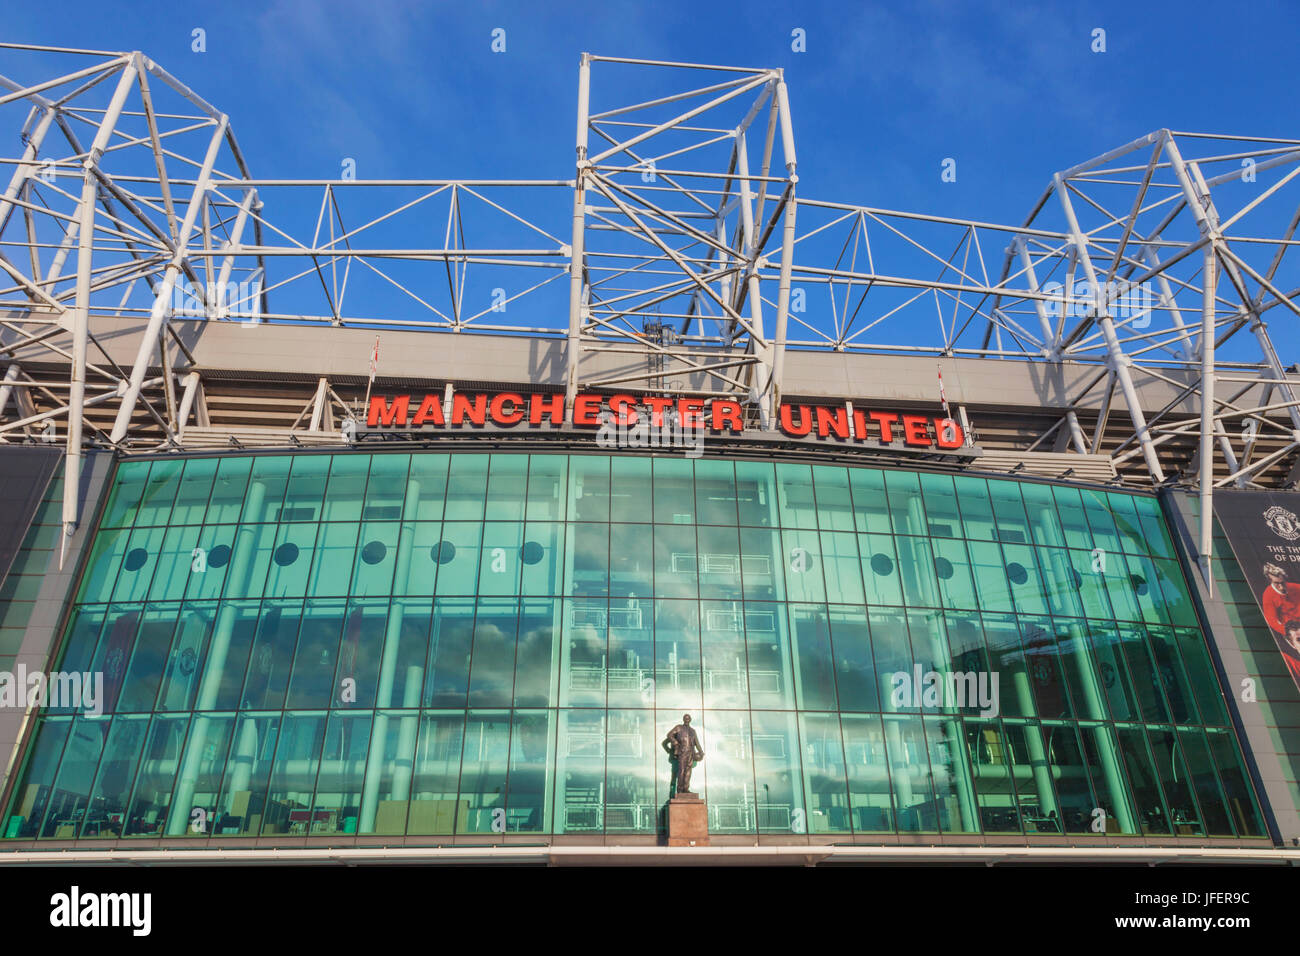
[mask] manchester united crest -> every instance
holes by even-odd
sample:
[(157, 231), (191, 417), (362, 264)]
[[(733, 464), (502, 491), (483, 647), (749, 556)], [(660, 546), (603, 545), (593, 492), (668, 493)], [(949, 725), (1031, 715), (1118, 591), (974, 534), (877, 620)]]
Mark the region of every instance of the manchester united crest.
[(1290, 541), (1300, 538), (1300, 521), (1295, 513), (1280, 506), (1273, 506), (1264, 512), (1263, 518), (1268, 527), (1281, 538)]

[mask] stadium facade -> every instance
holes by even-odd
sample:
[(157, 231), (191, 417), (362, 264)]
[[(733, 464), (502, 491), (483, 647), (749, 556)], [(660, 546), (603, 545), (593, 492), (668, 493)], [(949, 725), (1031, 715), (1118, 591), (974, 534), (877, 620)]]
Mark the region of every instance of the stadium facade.
[[(1115, 235), (930, 220), (965, 232), (1001, 228), (1008, 265), (996, 284), (969, 262), (923, 284), (873, 264), (822, 268), (796, 262), (793, 139), (780, 71), (753, 71), (694, 96), (758, 95), (744, 122), (771, 116), (761, 170), (732, 126), (728, 175), (645, 167), (644, 136), (624, 133), (629, 166), (586, 152), (586, 131), (627, 110), (590, 113), (589, 56), (582, 59), (578, 179), (576, 193), (572, 241), (562, 246), (567, 315), (552, 328), (469, 325), (461, 269), (541, 257), (516, 246), (368, 248), (321, 239), (319, 218), (312, 241), (275, 247), (256, 190), (220, 114), (208, 114), (214, 145), (188, 180), (85, 174), (81, 234), (62, 226), (79, 267), (62, 280), (39, 242), (6, 291), (0, 461), (9, 500), (0, 555), (0, 861), (220, 859), (671, 860), (692, 853), (747, 861), (973, 858), (1293, 860), (1300, 837), (1300, 701), (1273, 613), (1259, 606), (1231, 524), (1209, 511), (1263, 492), (1284, 513), (1298, 473), (1294, 382), (1258, 326), (1270, 301), (1251, 299), (1262, 358), (1215, 364), (1214, 344), (1238, 313), (1207, 295), (1207, 337), (1185, 310), (1193, 279), (1156, 282), (1158, 302), (1125, 319), (1095, 296), (1077, 317), (1043, 288), (1050, 261), (1126, 263), (1122, 220)], [(378, 263), (442, 267), (450, 306), (429, 324), (343, 316), (338, 271)], [(939, 347), (852, 340), (844, 304), (875, 284), (951, 295), (958, 309)], [(662, 848), (671, 772), (661, 741), (690, 712), (706, 755), (693, 780), (707, 807), (710, 848)], [(84, 56), (118, 84), (103, 123), (155, 122), (151, 107), (124, 108), (144, 76), (171, 79), (140, 54)], [(272, 306), (281, 258), (312, 258), (332, 314)], [(260, 291), (236, 310), (210, 297), (196, 316), (175, 307), (179, 278), (223, 284), (247, 263)], [(35, 217), (41, 153), (15, 161), (5, 228)], [(800, 282), (827, 295), (836, 342), (796, 342), (786, 325), (806, 315)], [(1117, 327), (1148, 328), (1180, 332), (1162, 362), (1132, 361)], [(1120, 151), (1154, 148), (1147, 177), (1185, 171), (1171, 133)], [(1253, 277), (1218, 230), (1196, 262)], [(156, 285), (139, 309), (119, 286), (114, 254)], [(636, 229), (654, 252), (595, 251), (595, 238)], [(40, 133), (67, 108), (19, 84)], [(668, 209), (669, 197), (712, 197), (707, 227)], [(205, 201), (216, 219), (259, 236), (211, 244)], [(683, 95), (641, 103), (679, 108), (678, 132), (701, 133)], [(1139, 262), (1182, 259), (1148, 229)], [(1018, 314), (1044, 318), (1042, 349), (1025, 345)], [(118, 228), (132, 214), (164, 223), (157, 236)], [(957, 323), (985, 322), (982, 345), (962, 347)], [(206, 182), (223, 147), (239, 169)], [(111, 128), (86, 169), (112, 157)], [(172, 203), (182, 184), (211, 199)], [(672, 73), (695, 67), (607, 61)], [(88, 393), (88, 373), (112, 387)]]

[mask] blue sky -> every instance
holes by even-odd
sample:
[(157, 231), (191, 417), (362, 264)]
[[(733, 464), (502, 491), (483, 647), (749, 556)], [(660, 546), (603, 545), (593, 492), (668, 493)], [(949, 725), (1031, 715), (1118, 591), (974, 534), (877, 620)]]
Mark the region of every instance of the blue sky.
[[(212, 4), (185, 11), (173, 3), (141, 2), (114, 11), (86, 0), (64, 0), (54, 21), (46, 4), (11, 4), (5, 14), (6, 40), (113, 50), (140, 49), (228, 114), (256, 176), (337, 177), (342, 155), (356, 158), (358, 177), (571, 178), (579, 53), (785, 68), (799, 151), (800, 196), (1010, 223), (1021, 222), (1054, 173), (1157, 128), (1286, 137), (1300, 134), (1293, 88), (1300, 4), (1258, 2), (1243, 6), (1203, 3), (794, 3), (705, 4), (684, 2), (508, 3), (311, 2), (307, 0)], [(939, 165), (946, 156), (957, 159), (957, 182), (941, 182)], [(506, 53), (491, 52), (491, 30), (506, 29)], [(207, 52), (191, 52), (191, 30), (205, 29)], [(791, 51), (791, 30), (806, 30), (807, 52)], [(1091, 51), (1093, 29), (1106, 30), (1106, 53)]]

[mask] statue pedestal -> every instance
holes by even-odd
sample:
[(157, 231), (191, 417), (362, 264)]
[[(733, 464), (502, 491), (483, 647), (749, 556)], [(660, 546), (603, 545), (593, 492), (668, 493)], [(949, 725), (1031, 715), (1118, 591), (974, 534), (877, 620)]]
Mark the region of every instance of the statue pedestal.
[(709, 846), (706, 803), (696, 794), (688, 793), (674, 796), (668, 803), (668, 846)]

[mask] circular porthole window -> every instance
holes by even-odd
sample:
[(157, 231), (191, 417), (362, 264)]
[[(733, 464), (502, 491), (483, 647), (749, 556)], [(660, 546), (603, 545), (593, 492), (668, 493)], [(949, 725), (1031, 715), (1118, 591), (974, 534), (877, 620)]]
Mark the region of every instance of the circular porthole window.
[(431, 549), (431, 558), (437, 563), (441, 565), (447, 564), (454, 559), (456, 551), (454, 544), (446, 540), (441, 541)]
[(1138, 594), (1144, 596), (1148, 593), (1149, 587), (1146, 580), (1141, 575), (1133, 574), (1130, 579), (1135, 589)]
[(894, 568), (894, 563), (890, 557), (882, 553), (876, 553), (871, 558), (870, 564), (874, 573), (881, 576), (887, 576), (891, 574)]
[(361, 553), (362, 559), (366, 564), (373, 565), (377, 564), (383, 560), (387, 553), (387, 548), (382, 542), (375, 540), (366, 544), (363, 548)]
[(223, 544), (212, 548), (207, 557), (207, 566), (219, 568), (225, 566), (229, 561), (231, 554), (231, 550), (229, 546)]
[(544, 549), (540, 543), (532, 541), (526, 541), (521, 549), (521, 558), (524, 564), (529, 565), (535, 565), (543, 559), (544, 555)]
[(148, 559), (148, 554), (146, 550), (142, 548), (134, 548), (128, 552), (125, 558), (124, 565), (125, 570), (135, 572), (144, 566)]
[(1015, 584), (1020, 585), (1025, 584), (1028, 580), (1028, 575), (1026, 569), (1020, 564), (1016, 562), (1011, 562), (1006, 567), (1008, 578)]
[(286, 567), (294, 563), (297, 559), (300, 553), (297, 545), (291, 542), (285, 542), (276, 549), (273, 557), (276, 564), (282, 567)]
[(952, 578), (954, 573), (954, 569), (952, 564), (948, 559), (938, 556), (935, 560), (935, 569), (939, 578), (945, 580)]

